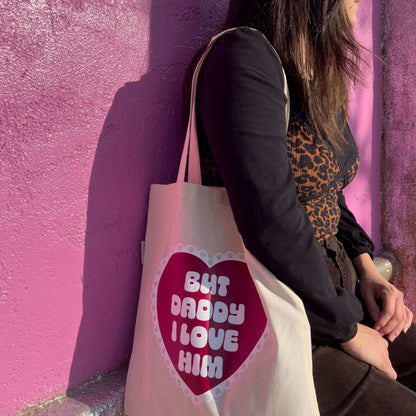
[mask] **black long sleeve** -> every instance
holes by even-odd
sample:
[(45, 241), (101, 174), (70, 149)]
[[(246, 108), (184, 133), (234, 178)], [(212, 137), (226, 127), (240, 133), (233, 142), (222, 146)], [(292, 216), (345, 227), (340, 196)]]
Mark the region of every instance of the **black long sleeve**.
[(368, 253), (373, 258), (374, 245), (371, 239), (363, 229), (357, 222), (354, 216), (347, 206), (344, 195), (341, 190), (338, 197), (338, 203), (341, 213), (338, 229), (336, 236), (342, 243), (349, 257), (352, 259), (361, 254)]
[(247, 249), (281, 280), (293, 289), (303, 301), (311, 326), (312, 338), (315, 343), (330, 343), (347, 341), (356, 334), (356, 325), (362, 318), (362, 308), (357, 298), (332, 283), (328, 270), (314, 237), (314, 232), (304, 208), (297, 199), (295, 182), (287, 153), (284, 83), (282, 68), (274, 50), (261, 34), (248, 28), (240, 28), (222, 36), (214, 46), (203, 65), (198, 83), (197, 112), (199, 121), (198, 134), (207, 139), (219, 169), (226, 188), (237, 225)]

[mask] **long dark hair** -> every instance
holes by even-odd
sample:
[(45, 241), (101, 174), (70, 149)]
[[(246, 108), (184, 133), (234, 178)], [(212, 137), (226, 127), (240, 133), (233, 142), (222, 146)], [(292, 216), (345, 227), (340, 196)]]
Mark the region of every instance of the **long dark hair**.
[[(337, 148), (348, 116), (348, 101), (350, 81), (356, 81), (360, 76), (359, 65), (361, 47), (353, 36), (352, 27), (344, 6), (344, 0), (230, 0), (228, 11), (223, 29), (241, 26), (249, 26), (262, 32), (278, 52), (285, 70), (296, 89), (296, 93), (303, 104), (303, 109), (319, 136), (324, 138)], [(190, 75), (200, 53), (198, 53), (190, 66), (187, 79)]]

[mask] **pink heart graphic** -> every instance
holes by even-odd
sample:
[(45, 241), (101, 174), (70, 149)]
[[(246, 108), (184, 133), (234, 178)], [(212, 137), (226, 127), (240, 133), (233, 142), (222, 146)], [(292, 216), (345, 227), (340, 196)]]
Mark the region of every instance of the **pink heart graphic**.
[(157, 292), (157, 315), (160, 333), (165, 347), (173, 366), (183, 381), (196, 396), (206, 393), (235, 374), (255, 348), (266, 328), (267, 319), (254, 283), (245, 262), (234, 260), (223, 260), (210, 267), (198, 257), (190, 253), (178, 252), (171, 256), (160, 277)]

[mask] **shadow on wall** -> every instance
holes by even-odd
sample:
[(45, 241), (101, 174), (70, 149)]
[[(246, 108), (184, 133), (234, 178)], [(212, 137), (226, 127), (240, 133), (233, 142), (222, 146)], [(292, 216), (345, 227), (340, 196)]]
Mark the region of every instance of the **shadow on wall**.
[[(382, 88), (383, 82), (382, 67), (382, 63), (375, 55), (373, 58), (374, 71), (373, 88), (374, 93), (373, 98), (373, 117), (371, 121), (373, 128), (373, 139), (371, 144), (372, 150), (372, 165), (377, 167), (377, 175), (373, 182), (380, 184), (380, 169), (381, 146), (383, 110)], [(371, 200), (373, 204), (372, 221), (372, 227), (371, 231), (373, 236), (377, 236), (377, 245), (381, 245), (381, 232), (380, 228), (382, 212), (381, 211), (381, 185), (371, 187)], [(380, 49), (381, 41), (381, 19), (383, 6), (382, 2), (372, 1), (372, 8), (373, 46), (373, 52), (380, 58), (382, 53)]]
[[(194, 52), (217, 30), (225, 15), (227, 0), (206, 1), (202, 0), (153, 0), (151, 6), (149, 60), (149, 71), (138, 81), (125, 84), (116, 94), (100, 135), (93, 165), (89, 187), (83, 282), (83, 312), (70, 374), (69, 388), (101, 372), (113, 369), (128, 362), (131, 350), (139, 291), (141, 267), (140, 241), (144, 239), (149, 187), (151, 183), (169, 183), (175, 179), (184, 133), (182, 126), (182, 82), (185, 69)], [(140, 37), (146, 36), (140, 28), (136, 28)]]

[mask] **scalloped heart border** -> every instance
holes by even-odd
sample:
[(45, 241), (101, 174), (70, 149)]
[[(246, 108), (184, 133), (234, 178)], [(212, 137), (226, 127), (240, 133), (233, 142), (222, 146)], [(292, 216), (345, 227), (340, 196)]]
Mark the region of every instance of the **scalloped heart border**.
[(254, 361), (256, 354), (262, 350), (265, 343), (270, 338), (270, 328), (267, 321), (264, 331), (259, 340), (249, 355), (234, 374), (210, 390), (198, 396), (192, 392), (177, 372), (170, 358), (164, 343), (159, 327), (157, 312), (157, 293), (160, 279), (163, 273), (164, 269), (172, 255), (178, 253), (188, 253), (196, 256), (203, 261), (210, 267), (225, 260), (233, 260), (245, 262), (245, 257), (244, 253), (236, 253), (229, 251), (225, 253), (217, 253), (211, 259), (206, 252), (202, 250), (198, 250), (195, 246), (191, 245), (178, 244), (174, 248), (170, 250), (167, 256), (162, 260), (152, 287), (151, 298), (151, 306), (153, 329), (158, 344), (165, 364), (169, 370), (170, 375), (174, 378), (177, 386), (181, 388), (185, 396), (191, 398), (195, 404), (207, 403), (217, 397), (221, 396), (225, 390), (229, 389), (232, 385), (248, 367), (251, 362)]

